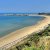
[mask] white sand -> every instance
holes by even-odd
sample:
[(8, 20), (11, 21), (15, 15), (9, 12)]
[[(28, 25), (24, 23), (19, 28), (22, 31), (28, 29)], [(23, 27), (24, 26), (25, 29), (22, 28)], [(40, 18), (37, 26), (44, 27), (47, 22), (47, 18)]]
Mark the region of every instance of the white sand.
[[(0, 38), (0, 50), (2, 50), (3, 47), (4, 49), (3, 50), (10, 47), (18, 42), (23, 39), (23, 36), (24, 37), (31, 34), (31, 33), (40, 31), (40, 30), (44, 29), (44, 27), (48, 26), (49, 23), (50, 25), (50, 17), (45, 15), (45, 17), (44, 15), (45, 19), (41, 21), (34, 26), (31, 26), (23, 28), (14, 32), (13, 32), (6, 36), (2, 38)], [(22, 39), (21, 39), (21, 38), (22, 38)]]

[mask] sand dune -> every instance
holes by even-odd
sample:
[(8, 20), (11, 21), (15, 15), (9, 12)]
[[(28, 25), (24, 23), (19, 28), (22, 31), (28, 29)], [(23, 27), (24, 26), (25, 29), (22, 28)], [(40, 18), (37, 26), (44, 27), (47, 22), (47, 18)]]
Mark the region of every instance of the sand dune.
[(14, 32), (13, 32), (10, 34), (2, 38), (0, 38), (0, 50), (2, 50), (3, 48), (3, 50), (8, 48), (14, 45), (18, 42), (20, 41), (32, 33), (41, 31), (42, 30), (48, 26), (49, 23), (50, 25), (50, 17), (45, 15), (42, 15), (46, 18), (45, 19), (37, 23), (36, 25), (23, 28)]

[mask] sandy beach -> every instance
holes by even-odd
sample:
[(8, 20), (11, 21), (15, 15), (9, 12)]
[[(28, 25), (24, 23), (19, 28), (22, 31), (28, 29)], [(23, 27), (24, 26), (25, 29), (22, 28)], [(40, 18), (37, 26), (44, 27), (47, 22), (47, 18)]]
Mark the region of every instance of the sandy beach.
[(13, 32), (6, 36), (2, 38), (0, 38), (0, 50), (2, 50), (3, 48), (3, 50), (8, 48), (14, 45), (18, 42), (20, 41), (32, 33), (41, 31), (42, 30), (48, 26), (49, 23), (50, 25), (50, 16), (44, 15), (42, 15), (46, 18), (45, 19), (39, 22), (35, 25), (23, 28), (19, 30)]

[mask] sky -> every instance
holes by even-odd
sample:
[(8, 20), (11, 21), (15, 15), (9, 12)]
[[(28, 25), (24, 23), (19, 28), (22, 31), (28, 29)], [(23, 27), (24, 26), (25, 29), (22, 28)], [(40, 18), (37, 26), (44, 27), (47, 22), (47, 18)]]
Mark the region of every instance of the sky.
[(10, 13), (8, 12), (12, 13), (10, 12), (15, 13), (32, 13), (45, 12), (50, 12), (50, 0), (0, 0), (0, 13)]

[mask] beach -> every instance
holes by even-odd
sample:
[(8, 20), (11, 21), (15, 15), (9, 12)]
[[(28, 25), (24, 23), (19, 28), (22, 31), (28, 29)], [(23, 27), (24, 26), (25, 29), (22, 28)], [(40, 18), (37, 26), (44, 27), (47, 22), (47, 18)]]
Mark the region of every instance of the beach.
[(38, 32), (46, 28), (46, 26), (47, 28), (49, 23), (50, 25), (50, 16), (44, 15), (42, 15), (46, 18), (43, 20), (42, 20), (35, 25), (22, 28), (22, 29), (15, 31), (6, 36), (2, 38), (0, 38), (0, 50), (3, 50), (8, 48), (14, 45), (18, 42), (19, 42), (25, 38), (29, 35), (33, 33)]

